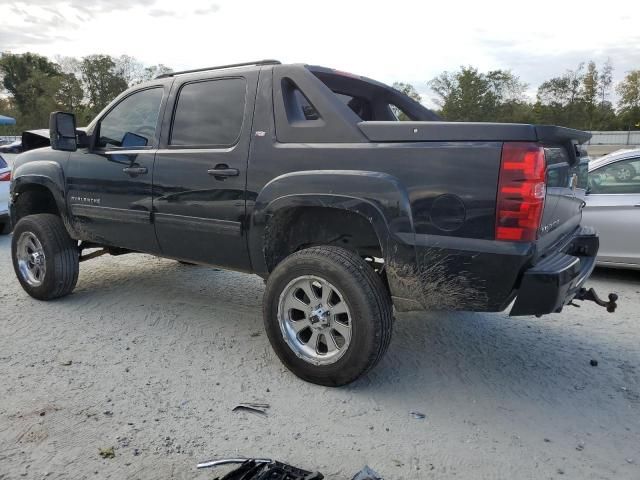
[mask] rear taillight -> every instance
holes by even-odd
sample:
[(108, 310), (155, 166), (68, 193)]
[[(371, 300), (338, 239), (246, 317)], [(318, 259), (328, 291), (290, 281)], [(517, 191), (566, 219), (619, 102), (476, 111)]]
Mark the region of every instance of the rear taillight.
[(546, 166), (543, 147), (534, 143), (508, 142), (503, 144), (497, 197), (495, 239), (509, 241), (531, 241), (536, 240), (541, 221), (546, 193), (545, 176)]
[(11, 171), (7, 171), (7, 172), (0, 174), (0, 181), (10, 181), (11, 179)]

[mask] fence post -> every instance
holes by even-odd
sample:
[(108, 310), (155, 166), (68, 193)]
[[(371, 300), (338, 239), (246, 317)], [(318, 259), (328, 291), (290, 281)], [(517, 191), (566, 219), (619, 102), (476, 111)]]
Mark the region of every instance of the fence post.
[(627, 135), (627, 141), (626, 145), (630, 145), (630, 141), (631, 131), (630, 127), (629, 127)]

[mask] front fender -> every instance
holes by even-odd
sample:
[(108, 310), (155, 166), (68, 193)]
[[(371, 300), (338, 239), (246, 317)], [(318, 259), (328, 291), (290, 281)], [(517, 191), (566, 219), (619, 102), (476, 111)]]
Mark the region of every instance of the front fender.
[(65, 225), (69, 226), (69, 219), (65, 199), (65, 180), (63, 171), (61, 166), (57, 161), (43, 160), (37, 160), (24, 163), (18, 164), (13, 171), (10, 189), (10, 208), (12, 219), (12, 223), (15, 224), (15, 217), (14, 200), (20, 193), (28, 189), (30, 185), (37, 185), (48, 189), (51, 193), (56, 203), (57, 208), (61, 215)]
[[(398, 265), (403, 267), (399, 271), (408, 271), (407, 267), (415, 266), (416, 259), (413, 221), (408, 194), (397, 178), (387, 174), (377, 172), (346, 170), (316, 170), (289, 173), (275, 178), (264, 187), (257, 197), (250, 223), (249, 236), (249, 248), (254, 272), (263, 275), (269, 274), (264, 248), (265, 244), (265, 230), (272, 216), (281, 209), (311, 206), (341, 209), (356, 213), (367, 219), (378, 236), (387, 268)], [(403, 296), (397, 286), (403, 283), (394, 281), (395, 275), (389, 275), (391, 294)]]

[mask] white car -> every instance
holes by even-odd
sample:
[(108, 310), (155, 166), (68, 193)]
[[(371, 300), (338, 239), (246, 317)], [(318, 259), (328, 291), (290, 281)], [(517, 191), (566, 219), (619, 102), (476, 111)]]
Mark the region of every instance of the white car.
[(8, 234), (11, 229), (8, 207), (11, 170), (4, 158), (0, 155), (0, 234)]
[(586, 205), (583, 211), (583, 224), (595, 227), (599, 234), (600, 244), (597, 259), (598, 265), (622, 268), (640, 269), (640, 149), (618, 151), (589, 162), (588, 193), (585, 199)]

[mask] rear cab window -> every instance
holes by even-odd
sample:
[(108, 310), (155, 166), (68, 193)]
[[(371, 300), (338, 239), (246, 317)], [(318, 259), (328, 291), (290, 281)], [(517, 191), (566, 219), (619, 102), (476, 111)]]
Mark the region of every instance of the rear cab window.
[(240, 77), (202, 80), (186, 83), (180, 87), (175, 107), (169, 140), (169, 146), (180, 147), (220, 147), (231, 146), (238, 142), (243, 124), (246, 99), (247, 83), (245, 79)]

